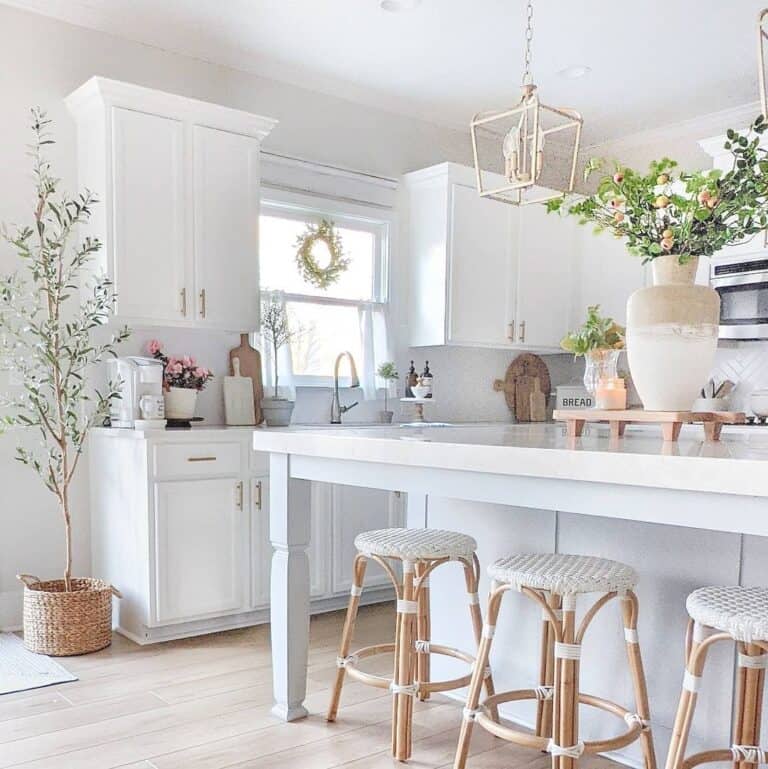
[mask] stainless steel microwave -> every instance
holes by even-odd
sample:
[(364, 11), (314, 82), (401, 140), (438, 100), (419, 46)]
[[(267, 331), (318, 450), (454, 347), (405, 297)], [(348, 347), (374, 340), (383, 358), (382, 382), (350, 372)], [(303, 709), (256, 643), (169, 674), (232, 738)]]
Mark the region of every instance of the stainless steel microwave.
[(764, 252), (756, 255), (720, 258), (712, 261), (710, 272), (710, 285), (719, 293), (721, 301), (719, 337), (723, 339), (746, 340), (755, 340), (768, 339), (768, 253)]

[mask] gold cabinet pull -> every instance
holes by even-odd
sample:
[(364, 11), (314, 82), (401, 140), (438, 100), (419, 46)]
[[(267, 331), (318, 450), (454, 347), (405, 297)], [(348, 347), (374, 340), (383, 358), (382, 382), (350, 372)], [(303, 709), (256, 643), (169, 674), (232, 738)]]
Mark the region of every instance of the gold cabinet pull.
[(521, 321), (520, 326), (520, 334), (519, 339), (520, 343), (524, 343), (525, 341), (526, 321)]
[(200, 292), (200, 313), (202, 318), (206, 318), (206, 290), (202, 289)]
[(187, 295), (186, 288), (182, 288), (180, 291), (181, 299), (181, 312), (182, 316), (186, 317), (187, 313)]
[(508, 331), (507, 336), (508, 340), (514, 342), (515, 338), (515, 322), (513, 319), (508, 325)]
[(262, 481), (257, 481), (255, 489), (256, 493), (254, 503), (254, 507), (258, 510), (262, 510), (262, 492), (263, 488), (262, 485)]
[(214, 456), (203, 456), (199, 457), (190, 457), (186, 460), (189, 462), (203, 462), (216, 461), (218, 457)]
[(241, 481), (237, 483), (236, 490), (237, 494), (236, 501), (236, 506), (238, 510), (243, 510), (243, 482)]

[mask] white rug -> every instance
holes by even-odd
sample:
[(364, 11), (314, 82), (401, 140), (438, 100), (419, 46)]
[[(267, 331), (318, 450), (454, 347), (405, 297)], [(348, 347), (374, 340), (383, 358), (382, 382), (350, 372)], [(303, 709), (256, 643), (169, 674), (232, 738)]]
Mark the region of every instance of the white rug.
[(43, 687), (64, 682), (79, 680), (60, 665), (52, 658), (30, 652), (24, 648), (22, 639), (11, 633), (0, 633), (0, 695)]

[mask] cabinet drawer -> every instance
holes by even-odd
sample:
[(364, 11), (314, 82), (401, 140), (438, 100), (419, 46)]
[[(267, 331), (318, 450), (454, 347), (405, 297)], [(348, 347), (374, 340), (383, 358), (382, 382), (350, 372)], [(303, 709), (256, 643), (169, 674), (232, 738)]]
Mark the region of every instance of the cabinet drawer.
[(241, 475), (241, 444), (237, 442), (227, 443), (164, 444), (154, 447), (154, 472), (157, 477), (195, 477), (221, 475)]

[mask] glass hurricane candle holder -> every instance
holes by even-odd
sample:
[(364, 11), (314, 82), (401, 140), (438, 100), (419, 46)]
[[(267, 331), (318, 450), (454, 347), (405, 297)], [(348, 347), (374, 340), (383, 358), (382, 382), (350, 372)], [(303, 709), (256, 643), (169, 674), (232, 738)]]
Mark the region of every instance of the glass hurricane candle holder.
[(618, 378), (617, 365), (621, 350), (613, 349), (595, 349), (586, 353), (585, 357), (586, 367), (583, 381), (586, 389), (593, 398), (594, 402), (600, 379), (606, 380)]

